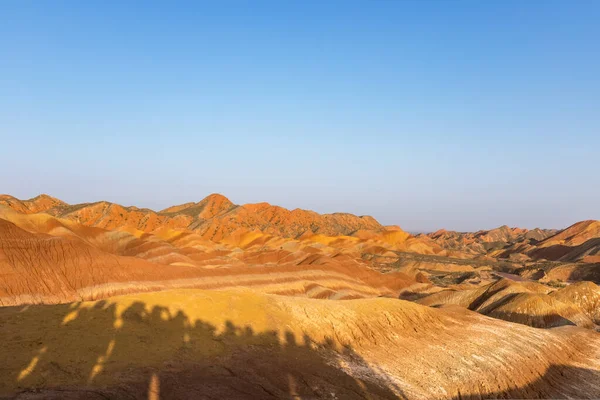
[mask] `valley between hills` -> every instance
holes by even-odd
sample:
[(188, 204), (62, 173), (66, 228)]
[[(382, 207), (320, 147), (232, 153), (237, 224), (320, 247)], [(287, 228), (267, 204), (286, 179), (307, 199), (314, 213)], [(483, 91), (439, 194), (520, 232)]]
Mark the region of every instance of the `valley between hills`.
[(291, 210), (265, 203), (237, 205), (222, 195), (213, 194), (200, 201), (173, 206), (160, 211), (102, 202), (71, 205), (45, 194), (25, 201), (8, 195), (0, 195), (0, 322), (0, 399), (444, 399), (519, 398), (600, 398), (600, 221), (579, 221), (564, 229), (523, 229), (504, 226), (479, 232), (440, 231), (413, 235), (396, 226), (382, 226), (375, 218), (344, 213), (324, 214), (299, 209)]

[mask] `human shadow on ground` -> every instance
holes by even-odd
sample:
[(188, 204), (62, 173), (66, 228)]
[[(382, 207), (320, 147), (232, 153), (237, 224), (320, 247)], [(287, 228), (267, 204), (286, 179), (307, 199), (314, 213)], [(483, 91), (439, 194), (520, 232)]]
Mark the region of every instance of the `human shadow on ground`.
[(370, 365), (350, 347), (342, 347), (331, 338), (318, 343), (306, 335), (299, 337), (290, 331), (269, 331), (255, 332), (251, 326), (238, 326), (229, 321), (218, 327), (202, 320), (192, 320), (182, 311), (135, 302), (123, 309), (110, 301), (0, 308), (1, 332), (0, 352), (6, 360), (0, 367), (0, 398), (33, 399), (145, 399), (150, 400), (183, 399), (386, 399), (405, 398), (401, 390), (383, 373)]
[[(54, 399), (143, 399), (147, 400), (190, 399), (394, 399), (410, 398), (377, 365), (369, 364), (349, 346), (341, 346), (331, 338), (318, 342), (306, 335), (296, 335), (290, 331), (254, 331), (251, 326), (241, 326), (229, 321), (216, 325), (201, 319), (190, 319), (182, 310), (136, 302), (124, 307), (108, 301), (90, 303), (0, 308), (0, 353), (4, 357), (0, 366), (0, 398), (27, 400)], [(482, 388), (478, 391), (476, 382), (464, 382), (465, 390), (447, 394), (447, 398), (459, 399), (526, 398), (600, 398), (600, 371), (552, 364), (544, 374), (525, 386), (510, 385), (509, 389), (495, 390), (481, 381)]]

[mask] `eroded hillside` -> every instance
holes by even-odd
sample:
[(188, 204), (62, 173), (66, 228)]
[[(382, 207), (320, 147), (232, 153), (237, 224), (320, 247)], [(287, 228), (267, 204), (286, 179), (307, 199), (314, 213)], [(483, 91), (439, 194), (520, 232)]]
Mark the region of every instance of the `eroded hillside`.
[(471, 233), (441, 231), (413, 236), (396, 226), (383, 226), (372, 218), (340, 213), (325, 215), (303, 210), (288, 210), (265, 203), (237, 206), (221, 195), (212, 195), (199, 202), (174, 206), (158, 212), (104, 202), (71, 205), (46, 195), (23, 201), (6, 195), (0, 197), (0, 347), (6, 361), (0, 367), (0, 397), (24, 399), (125, 398), (153, 399), (278, 398), (368, 399), (563, 398), (595, 398), (600, 396), (600, 287), (600, 264), (598, 260), (599, 221), (583, 221), (561, 231), (504, 227)]
[(11, 307), (0, 309), (3, 322), (0, 349), (7, 356), (0, 368), (0, 395), (20, 399), (129, 398), (135, 399), (226, 398), (234, 399), (277, 398), (370, 399), (559, 398), (597, 398), (600, 394), (600, 335), (588, 330), (572, 327), (542, 330), (490, 318), (459, 308), (435, 309), (396, 299), (365, 299), (342, 302), (264, 295), (243, 291), (207, 291), (189, 289), (115, 297), (106, 301), (47, 306)]

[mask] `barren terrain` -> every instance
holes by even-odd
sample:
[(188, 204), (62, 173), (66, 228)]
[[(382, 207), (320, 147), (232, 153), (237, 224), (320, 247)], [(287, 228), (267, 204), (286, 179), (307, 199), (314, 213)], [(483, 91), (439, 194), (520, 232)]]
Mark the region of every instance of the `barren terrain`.
[(324, 215), (304, 210), (288, 210), (265, 203), (236, 205), (220, 194), (158, 211), (101, 202), (72, 205), (44, 194), (25, 201), (4, 194), (0, 199), (0, 348), (5, 360), (0, 367), (0, 398), (34, 399), (93, 398), (177, 399), (266, 398), (380, 399), (551, 398), (600, 398), (600, 221), (582, 221), (562, 230), (504, 228), (470, 233), (443, 231), (413, 236), (396, 226), (383, 226), (371, 217), (339, 213)]

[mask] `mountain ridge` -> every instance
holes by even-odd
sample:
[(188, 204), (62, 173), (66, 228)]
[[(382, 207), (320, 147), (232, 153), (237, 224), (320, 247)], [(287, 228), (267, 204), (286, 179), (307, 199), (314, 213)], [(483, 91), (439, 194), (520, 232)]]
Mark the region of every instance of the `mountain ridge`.
[(43, 212), (58, 217), (72, 220), (85, 225), (109, 229), (132, 228), (150, 232), (162, 226), (198, 231), (212, 239), (218, 240), (240, 228), (245, 228), (249, 230), (258, 229), (264, 232), (284, 237), (298, 237), (307, 233), (331, 235), (347, 235), (360, 229), (379, 230), (384, 227), (372, 216), (358, 216), (348, 213), (340, 213), (320, 214), (314, 211), (296, 208), (291, 210), (264, 202), (236, 205), (223, 195), (214, 193), (197, 202), (190, 202), (165, 208), (161, 211), (122, 205), (106, 201), (76, 204), (72, 205), (46, 195), (42, 195), (26, 200), (21, 200), (9, 195), (0, 195), (0, 204), (22, 213), (36, 213)]
[(385, 227), (370, 215), (359, 216), (343, 212), (320, 214), (314, 211), (297, 208), (292, 210), (265, 202), (237, 205), (222, 194), (214, 193), (197, 202), (189, 202), (168, 207), (159, 211), (103, 201), (71, 205), (44, 193), (28, 200), (21, 200), (9, 195), (0, 195), (0, 204), (23, 214), (46, 213), (55, 217), (72, 221), (83, 225), (111, 230), (136, 231), (150, 233), (164, 229), (193, 231), (204, 239), (217, 242), (253, 232), (289, 239), (303, 239), (320, 235), (330, 237), (351, 236), (363, 239), (377, 239), (393, 245), (407, 242), (410, 238), (412, 251), (424, 254), (437, 254), (462, 258), (480, 258), (507, 259), (517, 263), (543, 260), (569, 262), (600, 262), (600, 221), (590, 220), (577, 222), (564, 229), (526, 229), (504, 225), (490, 230), (481, 230), (474, 232), (459, 232), (442, 229), (431, 233), (413, 235), (394, 225)]

